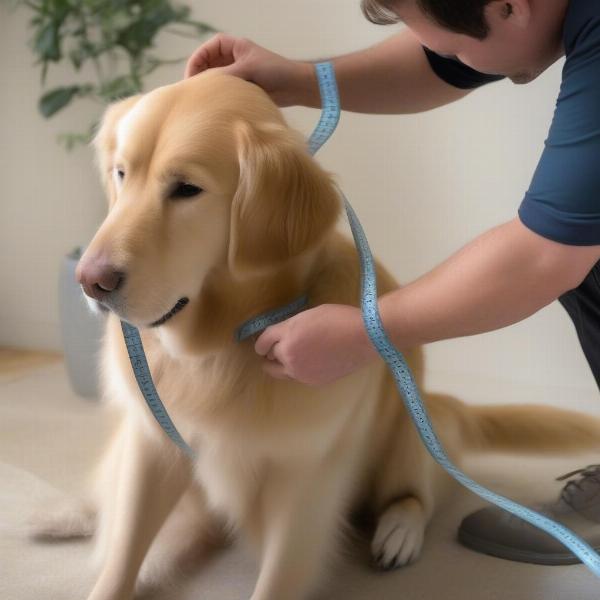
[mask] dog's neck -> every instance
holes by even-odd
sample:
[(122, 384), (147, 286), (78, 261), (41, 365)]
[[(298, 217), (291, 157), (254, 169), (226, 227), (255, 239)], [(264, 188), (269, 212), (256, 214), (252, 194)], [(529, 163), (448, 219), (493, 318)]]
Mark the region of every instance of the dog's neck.
[(190, 303), (188, 314), (183, 311), (179, 319), (159, 334), (162, 342), (167, 348), (171, 355), (183, 354), (192, 355), (210, 354), (231, 348), (239, 344), (252, 346), (252, 338), (245, 342), (237, 342), (235, 333), (242, 323), (260, 314), (286, 305), (309, 292), (311, 276), (317, 261), (318, 251), (312, 251), (266, 274), (257, 274), (242, 278), (234, 276), (226, 266), (215, 267), (208, 275), (198, 298)]

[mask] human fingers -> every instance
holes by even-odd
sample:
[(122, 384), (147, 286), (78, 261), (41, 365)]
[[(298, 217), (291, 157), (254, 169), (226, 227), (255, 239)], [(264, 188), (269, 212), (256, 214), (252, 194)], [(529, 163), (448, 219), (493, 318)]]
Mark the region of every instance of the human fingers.
[(278, 346), (278, 342), (274, 342), (276, 343), (271, 347), (266, 356), (267, 359), (271, 361), (277, 361), (281, 362), (276, 354), (276, 349)]
[(280, 329), (274, 325), (266, 328), (256, 341), (254, 346), (256, 353), (262, 356), (266, 356), (269, 352), (280, 340)]
[(287, 374), (283, 365), (277, 362), (271, 361), (265, 361), (262, 366), (263, 371), (269, 375), (277, 379), (288, 380), (293, 379)]
[(190, 56), (187, 63), (184, 76), (187, 78), (211, 68), (228, 66), (234, 63), (236, 59), (234, 49), (236, 45), (240, 43), (240, 39), (233, 36), (222, 33), (218, 33), (203, 44)]

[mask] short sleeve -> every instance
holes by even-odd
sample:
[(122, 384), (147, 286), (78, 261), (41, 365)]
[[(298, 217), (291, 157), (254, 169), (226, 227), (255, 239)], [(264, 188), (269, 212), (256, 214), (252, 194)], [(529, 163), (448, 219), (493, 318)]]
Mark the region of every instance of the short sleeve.
[(519, 209), (519, 217), (525, 226), (542, 236), (560, 243), (579, 246), (600, 245), (600, 17), (592, 14), (579, 24), (575, 35), (567, 46), (567, 58), (563, 71), (563, 80), (552, 124), (545, 148), (529, 189)]
[(474, 89), (489, 83), (501, 80), (505, 77), (498, 75), (490, 75), (479, 72), (469, 67), (454, 57), (441, 56), (427, 48), (423, 47), (426, 56), (432, 69), (437, 76), (447, 83), (455, 87), (462, 89)]

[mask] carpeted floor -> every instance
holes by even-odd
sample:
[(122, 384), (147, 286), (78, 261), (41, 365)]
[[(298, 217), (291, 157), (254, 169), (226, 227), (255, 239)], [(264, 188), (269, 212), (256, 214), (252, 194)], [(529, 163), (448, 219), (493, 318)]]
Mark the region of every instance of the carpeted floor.
[[(86, 472), (100, 451), (109, 426), (106, 416), (97, 404), (77, 398), (70, 392), (62, 363), (55, 363), (0, 380), (0, 585), (0, 600), (85, 600), (94, 580), (88, 565), (91, 548), (91, 542), (48, 544), (35, 543), (26, 538), (26, 519), (36, 508), (81, 488)], [(366, 547), (359, 546), (332, 577), (332, 582), (322, 597), (331, 600), (464, 600), (469, 597), (475, 600), (597, 600), (600, 594), (598, 581), (582, 567), (539, 567), (507, 562), (476, 554), (461, 547), (455, 540), (455, 530), (462, 516), (481, 505), (478, 499), (460, 490), (448, 507), (436, 517), (428, 532), (424, 554), (416, 565), (396, 572), (383, 574), (371, 570), (366, 561)], [(561, 487), (552, 479), (570, 469), (599, 461), (590, 456), (572, 459), (511, 459), (491, 457), (469, 466), (470, 472), (480, 480), (513, 497), (523, 499), (547, 498)], [(155, 596), (156, 600), (242, 600), (250, 597), (256, 575), (254, 560), (239, 543), (213, 559), (203, 570), (181, 584), (179, 588), (164, 591)], [(485, 401), (503, 397), (544, 399), (558, 404), (564, 396), (564, 390), (534, 390), (523, 387), (502, 389), (479, 382), (471, 385), (468, 396)], [(447, 390), (457, 393), (465, 382), (448, 380)], [(579, 404), (592, 407), (598, 399), (596, 395), (580, 399)]]

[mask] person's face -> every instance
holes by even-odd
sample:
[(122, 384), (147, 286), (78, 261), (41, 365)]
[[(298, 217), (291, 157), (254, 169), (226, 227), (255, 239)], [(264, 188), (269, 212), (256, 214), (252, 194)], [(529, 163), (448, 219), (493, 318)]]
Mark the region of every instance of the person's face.
[(482, 73), (505, 75), (516, 83), (526, 83), (534, 79), (563, 54), (562, 31), (568, 0), (514, 0), (510, 2), (495, 0), (486, 7), (486, 16), (490, 31), (487, 37), (483, 40), (450, 31), (437, 24), (417, 6), (416, 0), (401, 0), (395, 11), (424, 46), (441, 55), (455, 56), (463, 63)]

